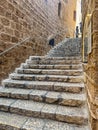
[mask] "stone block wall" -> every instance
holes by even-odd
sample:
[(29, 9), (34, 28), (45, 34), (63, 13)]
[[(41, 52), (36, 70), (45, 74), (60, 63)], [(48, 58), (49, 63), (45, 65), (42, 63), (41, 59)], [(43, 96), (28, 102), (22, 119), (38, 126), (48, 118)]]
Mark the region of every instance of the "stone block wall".
[[(67, 1), (61, 0), (61, 2), (60, 17), (58, 14), (58, 8), (59, 0), (0, 0), (0, 53), (12, 46), (18, 42), (19, 42), (30, 36), (32, 39), (32, 45), (26, 46), (26, 49), (19, 47), (14, 51), (8, 52), (10, 53), (10, 57), (13, 57), (13, 53), (14, 53), (14, 57), (17, 59), (17, 53), (19, 53), (21, 55), (23, 53), (24, 55), (19, 57), (18, 55), (19, 64), (20, 62), (21, 64), (24, 60), (21, 59), (24, 57), (25, 60), (27, 58), (27, 55), (45, 55), (45, 54), (50, 48), (47, 41), (47, 38), (52, 34), (56, 35), (55, 38), (55, 44), (59, 42), (64, 39), (65, 36), (66, 38), (66, 34), (64, 30), (68, 29), (67, 28), (68, 20), (67, 22), (68, 17), (66, 17), (69, 9), (71, 14), (72, 14), (73, 10), (75, 10), (76, 4), (70, 5), (70, 9), (68, 7), (68, 9), (66, 8), (69, 3), (69, 1)], [(14, 63), (14, 67), (11, 67), (12, 64), (7, 62), (9, 58), (9, 62), (10, 60), (10, 58), (6, 56), (9, 55), (8, 53), (0, 57), (0, 68), (1, 74), (0, 79), (5, 77), (7, 71), (7, 74), (13, 70), (6, 68), (13, 68), (17, 67), (18, 64)], [(73, 22), (71, 26), (74, 30), (75, 26), (75, 20), (74, 22), (72, 21)], [(5, 65), (4, 65), (2, 61), (4, 61), (7, 60)], [(32, 52), (30, 49), (30, 52), (28, 48), (32, 48)], [(23, 52), (29, 52), (29, 53), (25, 55), (26, 54)], [(12, 62), (16, 62), (17, 60), (16, 60)], [(72, 36), (71, 33), (70, 36)], [(74, 0), (69, 0), (72, 1)], [(4, 74), (5, 76), (2, 75)]]
[(19, 67), (22, 62), (25, 62), (25, 59), (29, 57), (29, 55), (34, 55), (34, 54), (32, 50), (32, 43), (28, 42), (30, 43), (27, 42), (26, 43), (20, 46), (18, 46), (11, 50), (7, 53), (1, 56), (0, 57), (0, 80), (4, 80), (2, 79), (7, 78), (8, 74), (14, 71), (15, 69), (15, 67)]
[[(38, 39), (38, 36), (43, 36), (41, 37), (47, 38), (48, 35), (50, 35), (55, 32), (62, 30), (65, 26), (64, 21), (58, 17), (58, 0), (56, 2), (51, 0), (36, 0), (38, 1), (30, 0), (0, 0), (0, 52), (11, 46), (15, 43), (16, 43), (29, 36), (30, 35), (34, 38), (34, 42), (38, 43), (38, 46), (44, 46), (43, 41), (44, 43), (44, 39)], [(34, 37), (36, 36), (37, 38)], [(61, 23), (62, 22), (64, 23)]]
[(66, 13), (65, 11), (66, 17), (66, 24), (67, 22), (66, 26), (68, 29), (67, 33), (67, 37), (75, 37), (75, 33), (76, 19), (76, 12), (77, 14), (76, 10), (76, 6), (77, 0), (67, 0), (68, 2), (66, 5)]
[[(71, 30), (72, 28), (74, 31), (75, 27), (75, 22), (73, 19), (73, 13), (76, 8), (76, 0), (73, 3), (73, 0), (67, 1), (61, 0), (61, 7), (60, 16), (58, 16), (58, 6), (59, 0), (16, 0), (0, 0), (0, 52), (1, 52), (7, 48), (27, 37), (28, 37), (30, 34), (33, 39), (35, 44), (35, 42), (39, 45), (36, 45), (40, 47), (42, 46), (44, 47), (45, 42), (44, 38), (48, 39), (47, 38), (48, 36), (52, 34), (56, 34), (60, 32), (61, 34), (59, 37), (59, 38), (61, 41), (64, 35), (65, 37), (65, 31), (63, 34), (61, 33), (62, 31), (67, 29)], [(44, 37), (42, 39), (38, 39), (39, 35), (40, 36)], [(56, 42), (58, 43), (58, 38)], [(70, 36), (72, 36), (71, 33)]]
[[(85, 84), (87, 92), (87, 94), (88, 100), (87, 98), (89, 110), (90, 116), (90, 121), (92, 129), (93, 130), (97, 130), (98, 128), (98, 10), (97, 12), (98, 8), (98, 1), (96, 0), (84, 0), (81, 2), (83, 2), (82, 6), (83, 18), (83, 26), (84, 24), (83, 33), (83, 46), (84, 44), (84, 40), (87, 35), (86, 35), (88, 32), (89, 23), (91, 22), (91, 52), (87, 54), (87, 64), (84, 64), (84, 74)], [(85, 50), (83, 50), (83, 53), (85, 53)], [(90, 16), (89, 20), (88, 17), (88, 16)], [(88, 45), (89, 47), (89, 42)]]

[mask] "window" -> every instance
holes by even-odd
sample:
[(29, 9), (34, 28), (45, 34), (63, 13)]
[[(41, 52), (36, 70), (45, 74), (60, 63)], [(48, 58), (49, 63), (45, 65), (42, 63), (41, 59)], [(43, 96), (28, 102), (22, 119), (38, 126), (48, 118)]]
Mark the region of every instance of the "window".
[(61, 2), (59, 2), (58, 5), (58, 15), (60, 18), (61, 12)]
[(76, 21), (76, 11), (74, 11), (73, 14), (73, 20)]

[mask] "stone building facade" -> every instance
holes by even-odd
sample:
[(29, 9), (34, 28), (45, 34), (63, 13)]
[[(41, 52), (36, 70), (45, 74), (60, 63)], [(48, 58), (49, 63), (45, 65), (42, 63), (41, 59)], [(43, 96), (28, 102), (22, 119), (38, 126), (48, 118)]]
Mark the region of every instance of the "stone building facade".
[[(0, 0), (0, 53), (16, 44), (18, 42), (20, 42), (27, 38), (33, 38), (28, 40), (29, 41), (22, 44), (20, 45), (22, 46), (18, 46), (11, 50), (7, 53), (0, 56), (0, 67), (1, 71), (0, 75), (0, 79), (4, 78), (8, 73), (14, 70), (16, 66), (17, 66), (21, 63), (30, 55), (43, 55), (49, 50), (49, 46), (47, 42), (47, 39), (51, 34), (55, 36), (55, 43), (57, 43), (66, 37), (73, 37), (75, 26), (75, 19), (72, 19), (75, 14), (76, 4), (76, 0), (65, 0)], [(67, 32), (69, 33), (67, 35), (66, 31)]]
[(84, 78), (85, 84), (87, 91), (87, 98), (89, 110), (90, 116), (91, 117), (90, 119), (92, 130), (98, 130), (98, 0), (82, 0), (82, 12), (83, 30), (83, 48), (83, 61), (85, 62), (84, 65)]
[(67, 32), (66, 36), (69, 37), (75, 37), (75, 33), (76, 19), (77, 19), (76, 14), (77, 14), (76, 10), (77, 0), (64, 0), (67, 1), (66, 4), (67, 2), (65, 12), (66, 28), (68, 29)]

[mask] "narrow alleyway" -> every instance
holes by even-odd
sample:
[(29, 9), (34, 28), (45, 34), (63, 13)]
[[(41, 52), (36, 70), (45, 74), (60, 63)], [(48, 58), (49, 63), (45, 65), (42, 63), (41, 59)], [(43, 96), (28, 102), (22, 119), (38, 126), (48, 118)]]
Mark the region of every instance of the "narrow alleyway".
[(98, 0), (0, 0), (0, 130), (98, 130)]
[(20, 67), (16, 69), (13, 73), (9, 75), (9, 78), (3, 81), (3, 86), (0, 90), (0, 130), (90, 130), (89, 123), (89, 119), (87, 106), (86, 99), (86, 94), (84, 85), (83, 80), (83, 73), (81, 59), (81, 54), (80, 50), (81, 44), (80, 45), (81, 39), (68, 39), (59, 44), (49, 51), (46, 56), (31, 56), (27, 59), (25, 63), (22, 63)]

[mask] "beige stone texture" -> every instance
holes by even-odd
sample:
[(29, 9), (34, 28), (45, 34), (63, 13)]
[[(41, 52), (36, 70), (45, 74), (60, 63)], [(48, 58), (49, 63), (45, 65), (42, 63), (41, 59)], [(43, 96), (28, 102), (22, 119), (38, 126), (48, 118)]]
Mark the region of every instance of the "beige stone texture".
[[(86, 37), (86, 33), (89, 26), (90, 21), (91, 23), (91, 27), (92, 25), (91, 32), (92, 33), (91, 36), (92, 41), (91, 45), (92, 43), (91, 49), (91, 53), (87, 54), (87, 63), (88, 64), (84, 65), (85, 78), (85, 83), (87, 92), (88, 100), (88, 104), (91, 120), (90, 120), (91, 122), (92, 130), (97, 130), (98, 128), (98, 112), (97, 114), (98, 106), (97, 98), (98, 96), (98, 21), (97, 23), (98, 19), (98, 9), (97, 11), (98, 5), (98, 1), (96, 0), (91, 0), (87, 1), (83, 0), (82, 3), (82, 7), (83, 19), (82, 17), (83, 23), (83, 27), (84, 25), (83, 32), (83, 39)], [(91, 17), (87, 20), (89, 15), (91, 15)], [(83, 41), (84, 43), (84, 40)]]
[[(75, 22), (73, 19), (73, 13), (76, 8), (76, 0), (71, 0), (67, 2), (62, 0), (61, 1), (61, 7), (60, 16), (58, 16), (58, 6), (59, 0), (48, 0), (50, 1), (40, 0), (36, 1), (32, 0), (0, 0), (0, 53), (12, 46), (18, 42), (30, 36), (32, 37), (32, 44), (30, 45), (26, 44), (26, 48), (25, 46), (18, 46), (18, 48), (16, 48), (10, 51), (2, 56), (0, 56), (0, 72), (1, 70), (0, 76), (0, 80), (1, 80), (8, 76), (8, 73), (11, 73), (20, 63), (24, 62), (24, 59), (31, 55), (44, 55), (50, 48), (50, 47), (47, 42), (47, 37), (48, 39), (49, 35), (54, 34), (55, 36), (55, 43), (57, 43), (62, 40), (65, 36), (65, 31), (63, 30), (69, 30), (69, 34), (67, 35), (66, 36), (71, 37), (73, 36), (73, 34), (75, 27)], [(40, 35), (43, 38), (39, 38)], [(10, 57), (6, 56), (10, 54)], [(72, 27), (72, 31), (70, 31), (71, 29)], [(55, 34), (59, 33), (58, 34), (58, 35)], [(61, 32), (64, 31), (63, 33)]]

